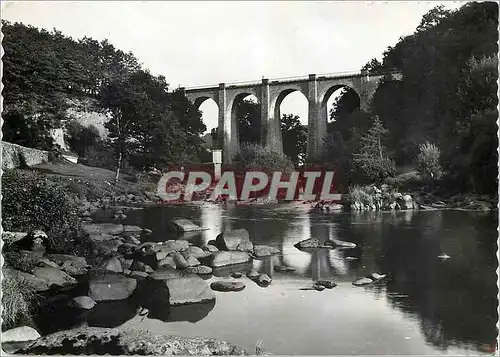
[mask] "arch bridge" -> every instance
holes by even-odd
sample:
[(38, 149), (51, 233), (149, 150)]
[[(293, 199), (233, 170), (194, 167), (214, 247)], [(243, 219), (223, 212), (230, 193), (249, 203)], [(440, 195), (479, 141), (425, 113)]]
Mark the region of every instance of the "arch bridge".
[(280, 122), (281, 118), (280, 107), (282, 101), (289, 94), (295, 91), (299, 91), (304, 94), (308, 101), (308, 137), (307, 160), (316, 160), (321, 157), (323, 149), (323, 140), (326, 136), (328, 116), (327, 103), (330, 96), (339, 88), (348, 87), (355, 91), (360, 98), (360, 110), (366, 110), (382, 78), (389, 77), (394, 80), (401, 80), (401, 72), (392, 72), (375, 75), (367, 75), (359, 72), (318, 75), (312, 74), (302, 77), (271, 79), (264, 78), (260, 81), (231, 83), (221, 83), (215, 85), (181, 88), (197, 108), (207, 99), (212, 99), (219, 105), (218, 117), (219, 141), (222, 145), (224, 163), (230, 163), (239, 150), (238, 124), (236, 118), (235, 104), (250, 94), (256, 96), (261, 106), (261, 144), (283, 153), (283, 147)]

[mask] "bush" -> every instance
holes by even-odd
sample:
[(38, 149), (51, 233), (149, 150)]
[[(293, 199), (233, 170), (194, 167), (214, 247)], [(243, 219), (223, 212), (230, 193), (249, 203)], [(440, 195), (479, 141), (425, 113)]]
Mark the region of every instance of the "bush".
[(293, 171), (294, 167), (290, 158), (283, 154), (261, 146), (254, 143), (246, 143), (241, 146), (240, 153), (237, 157), (236, 160), (240, 162), (245, 169), (260, 169), (274, 171), (281, 171), (287, 173)]
[(70, 196), (69, 192), (51, 181), (44, 175), (16, 170), (9, 170), (4, 173), (2, 183), (2, 192), (3, 196), (2, 211), (3, 229), (10, 231), (21, 231), (28, 232), (36, 229), (40, 229), (46, 232), (51, 242), (51, 247), (56, 250), (66, 250), (72, 243), (79, 233), (80, 223), (78, 216), (78, 207), (76, 201)]
[(349, 187), (349, 193), (348, 191), (347, 201), (352, 204), (356, 202), (361, 203), (364, 205), (372, 206), (373, 202), (373, 195), (369, 192), (370, 188), (369, 186), (364, 187), (356, 185), (355, 186)]
[(2, 325), (2, 330), (6, 330), (12, 328), (24, 325), (33, 325), (31, 315), (38, 296), (31, 285), (26, 282), (25, 280), (20, 278), (7, 277), (2, 280), (2, 316), (3, 320)]
[(439, 179), (442, 175), (442, 171), (440, 161), (440, 151), (438, 147), (431, 143), (427, 142), (424, 144), (420, 145), (420, 151), (417, 157), (417, 170), (422, 178), (429, 178), (433, 180)]

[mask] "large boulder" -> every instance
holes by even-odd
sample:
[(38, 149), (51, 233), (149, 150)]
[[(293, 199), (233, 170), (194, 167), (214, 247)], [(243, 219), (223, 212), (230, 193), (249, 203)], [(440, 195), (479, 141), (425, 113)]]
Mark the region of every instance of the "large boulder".
[(216, 243), (216, 247), (221, 250), (236, 250), (239, 245), (244, 242), (250, 242), (249, 232), (245, 229), (235, 229), (237, 230), (227, 231), (222, 233), (217, 236), (215, 241)]
[(22, 326), (2, 332), (2, 350), (8, 354), (12, 354), (19, 350), (24, 348), (28, 346), (36, 340), (42, 336), (36, 330), (31, 327), (27, 326)]
[(195, 356), (206, 355), (246, 355), (245, 351), (238, 347), (229, 343), (209, 338), (192, 338), (171, 336), (142, 331), (112, 329), (91, 327), (82, 327), (77, 329), (62, 331), (42, 337), (28, 347), (19, 352), (23, 354), (34, 354), (43, 355), (66, 354), (101, 355), (105, 354), (122, 355), (191, 355)]
[(124, 232), (124, 228), (122, 224), (106, 223), (86, 223), (81, 225), (84, 232), (90, 235), (103, 234), (118, 235)]
[(249, 254), (245, 252), (235, 251), (220, 251), (212, 253), (208, 258), (205, 258), (204, 262), (206, 261), (208, 266), (215, 267), (220, 267), (237, 264), (249, 262), (251, 258)]
[(77, 284), (77, 280), (64, 272), (64, 271), (50, 267), (36, 267), (33, 271), (33, 275), (41, 279), (43, 279), (48, 282), (49, 287), (64, 287)]
[(365, 277), (358, 279), (355, 281), (353, 283), (354, 286), (364, 286), (373, 284), (374, 280), (370, 278), (366, 277)]
[(155, 272), (149, 276), (149, 279), (157, 280), (161, 281), (168, 290), (168, 301), (170, 305), (178, 305), (198, 303), (206, 301), (210, 301), (215, 299), (215, 295), (206, 282), (196, 274), (178, 271), (173, 269), (164, 268)]
[(129, 298), (137, 287), (137, 282), (135, 279), (124, 277), (126, 276), (110, 273), (99, 276), (91, 277), (89, 281), (89, 296), (96, 301), (102, 301), (121, 300)]
[(299, 249), (310, 249), (319, 248), (321, 245), (320, 240), (317, 238), (311, 238), (304, 240), (297, 243), (293, 246)]
[(204, 229), (200, 227), (189, 220), (185, 219), (176, 219), (171, 221), (171, 225), (172, 227), (180, 232), (185, 232), (200, 231)]

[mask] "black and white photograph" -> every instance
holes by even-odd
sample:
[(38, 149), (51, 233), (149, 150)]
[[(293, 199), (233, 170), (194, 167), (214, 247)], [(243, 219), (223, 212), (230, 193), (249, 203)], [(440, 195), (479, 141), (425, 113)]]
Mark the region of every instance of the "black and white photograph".
[(498, 138), (499, 2), (485, 1), (26, 1), (1, 2), (2, 63), (1, 68), (1, 355), (473, 355), (498, 355)]

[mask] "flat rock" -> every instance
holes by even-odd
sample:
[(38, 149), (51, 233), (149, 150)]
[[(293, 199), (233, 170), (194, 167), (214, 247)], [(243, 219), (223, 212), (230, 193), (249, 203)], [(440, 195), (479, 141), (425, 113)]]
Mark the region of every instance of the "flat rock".
[(280, 253), (279, 249), (265, 245), (255, 245), (253, 250), (253, 254), (257, 257), (264, 257)]
[(161, 250), (167, 249), (171, 252), (181, 252), (188, 249), (189, 247), (189, 242), (185, 240), (168, 240), (162, 244), (163, 248), (165, 248)]
[(222, 233), (217, 236), (215, 242), (216, 247), (220, 250), (236, 250), (239, 245), (244, 242), (250, 242), (248, 230), (244, 229), (235, 229), (237, 230), (227, 231)]
[(210, 257), (206, 258), (209, 266), (214, 267), (219, 267), (249, 262), (251, 258), (249, 254), (245, 252), (233, 251), (219, 251), (213, 253)]
[(176, 229), (181, 232), (187, 232), (200, 231), (204, 229), (200, 227), (189, 220), (185, 219), (176, 219), (171, 221), (172, 226)]
[(89, 310), (93, 308), (96, 304), (96, 302), (91, 298), (87, 296), (77, 296), (79, 297), (74, 297), (72, 300), (74, 306), (81, 309)]
[(91, 277), (89, 281), (89, 296), (96, 301), (106, 301), (127, 299), (135, 290), (137, 286), (137, 280), (116, 274), (109, 273), (101, 276)]
[(241, 282), (227, 281), (217, 281), (212, 283), (211, 284), (210, 286), (212, 290), (213, 290), (221, 292), (236, 292), (241, 291), (245, 288), (245, 284)]
[(48, 254), (46, 257), (55, 262), (60, 266), (63, 271), (72, 276), (83, 275), (87, 273), (89, 266), (85, 258), (71, 255), (61, 254)]
[(124, 232), (128, 232), (141, 233), (143, 230), (143, 228), (139, 227), (140, 226), (130, 225), (125, 225), (123, 226), (123, 230)]
[(122, 224), (106, 223), (86, 223), (82, 225), (82, 230), (86, 233), (90, 235), (100, 234), (103, 233), (103, 234), (118, 235), (124, 232), (124, 228)]
[(358, 279), (352, 283), (354, 284), (352, 285), (359, 286), (363, 286), (373, 284), (374, 281), (370, 278), (365, 277), (363, 278)]
[(184, 270), (188, 273), (192, 273), (195, 274), (204, 275), (211, 274), (213, 270), (212, 269), (212, 268), (207, 266), (201, 265), (197, 265), (199, 266), (189, 267)]
[(82, 327), (77, 329), (61, 331), (41, 338), (26, 348), (20, 351), (21, 354), (53, 355), (57, 354), (62, 355), (76, 354), (85, 355), (107, 354), (122, 355), (191, 355), (195, 356), (206, 355), (247, 355), (244, 350), (232, 344), (214, 339), (206, 338), (190, 338), (151, 333), (147, 331), (140, 331), (111, 329), (92, 327)]
[(208, 301), (215, 300), (215, 294), (204, 280), (195, 274), (164, 268), (155, 272), (149, 276), (149, 279), (161, 280), (168, 290), (168, 296), (163, 297), (168, 300), (170, 305), (178, 305), (198, 303)]
[(385, 278), (386, 278), (387, 274), (384, 274), (372, 273), (370, 277), (374, 280), (376, 281), (381, 280)]
[(203, 250), (203, 249), (196, 246), (189, 246), (186, 250), (182, 251), (183, 256), (187, 259), (188, 257), (192, 256), (198, 259), (203, 258), (205, 258), (211, 255), (211, 253)]
[(17, 342), (32, 341), (36, 340), (42, 336), (34, 328), (27, 326), (23, 326), (15, 328), (2, 332), (2, 343), (11, 342)]
[(319, 285), (324, 287), (328, 289), (331, 289), (337, 286), (337, 284), (335, 282), (327, 280), (319, 280), (315, 282), (315, 285)]
[(325, 286), (317, 284), (314, 284), (313, 287), (314, 290), (321, 291), (325, 290)]
[(216, 246), (209, 244), (208, 244), (202, 248), (205, 251), (212, 253), (218, 251), (218, 248)]
[(275, 266), (274, 267), (275, 271), (284, 272), (294, 272), (295, 270), (295, 268), (287, 266), (281, 265), (277, 265)]
[(41, 279), (45, 279), (50, 287), (54, 286), (59, 287), (64, 287), (77, 284), (77, 280), (72, 277), (61, 270), (50, 267), (36, 267), (33, 271), (33, 275)]

